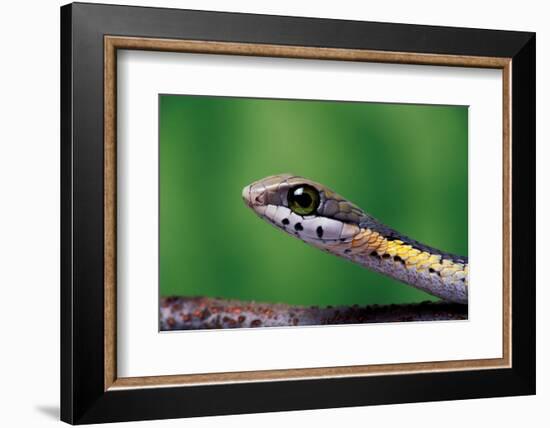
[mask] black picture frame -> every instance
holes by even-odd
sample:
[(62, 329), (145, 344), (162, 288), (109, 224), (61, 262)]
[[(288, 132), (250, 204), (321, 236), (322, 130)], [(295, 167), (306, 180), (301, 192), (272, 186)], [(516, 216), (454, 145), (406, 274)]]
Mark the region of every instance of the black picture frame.
[[(76, 3), (61, 7), (61, 420), (77, 424), (307, 409), (535, 394), (535, 33), (259, 15)], [(512, 368), (377, 376), (279, 381), (105, 391), (104, 384), (104, 141), (104, 35), (357, 49), (435, 54), (503, 57), (512, 59), (512, 243)]]

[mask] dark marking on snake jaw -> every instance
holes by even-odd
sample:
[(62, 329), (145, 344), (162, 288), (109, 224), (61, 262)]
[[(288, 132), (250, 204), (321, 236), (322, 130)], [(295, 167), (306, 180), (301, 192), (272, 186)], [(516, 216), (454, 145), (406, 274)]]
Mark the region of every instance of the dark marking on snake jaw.
[(391, 257), (390, 254), (386, 253), (382, 255), (382, 258), (386, 259)]
[(348, 254), (352, 251), (350, 249), (346, 249), (345, 248), (344, 253)]
[(316, 230), (317, 236), (320, 238), (322, 238), (323, 234), (323, 230), (322, 226), (318, 226)]
[(289, 220), (286, 218), (285, 217), (282, 221), (283, 226), (284, 225), (288, 225), (289, 224)]
[(303, 227), (301, 223), (296, 223), (294, 227), (296, 231), (302, 231), (303, 229)]
[(403, 259), (399, 256), (397, 255), (393, 257), (394, 261), (399, 262), (404, 264), (405, 263)]

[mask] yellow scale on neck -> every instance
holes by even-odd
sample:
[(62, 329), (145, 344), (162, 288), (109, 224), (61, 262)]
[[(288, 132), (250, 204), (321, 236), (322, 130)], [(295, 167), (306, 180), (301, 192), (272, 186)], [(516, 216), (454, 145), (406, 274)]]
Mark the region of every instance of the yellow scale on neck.
[(415, 269), (417, 273), (428, 272), (438, 273), (442, 278), (451, 277), (456, 280), (460, 280), (466, 277), (466, 284), (468, 279), (468, 264), (456, 263), (448, 259), (443, 259), (441, 254), (431, 254), (428, 252), (417, 249), (413, 245), (407, 244), (400, 240), (392, 240), (388, 239), (381, 234), (370, 229), (366, 228), (361, 230), (351, 241), (344, 243), (336, 243), (332, 246), (340, 252), (347, 249), (345, 256), (351, 258), (358, 256), (364, 256), (376, 254), (381, 258), (394, 258), (394, 262), (402, 262), (407, 269)]

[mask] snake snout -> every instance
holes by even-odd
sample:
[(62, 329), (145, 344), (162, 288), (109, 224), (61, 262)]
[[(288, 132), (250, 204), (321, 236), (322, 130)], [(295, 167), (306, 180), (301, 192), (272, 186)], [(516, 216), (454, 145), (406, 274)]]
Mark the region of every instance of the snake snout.
[(245, 204), (250, 205), (249, 202), (250, 185), (246, 186), (245, 186), (242, 191), (242, 198), (245, 203)]
[(242, 193), (242, 197), (245, 203), (251, 208), (258, 207), (265, 205), (266, 200), (265, 189), (263, 188), (258, 188), (254, 185), (250, 185), (243, 188)]

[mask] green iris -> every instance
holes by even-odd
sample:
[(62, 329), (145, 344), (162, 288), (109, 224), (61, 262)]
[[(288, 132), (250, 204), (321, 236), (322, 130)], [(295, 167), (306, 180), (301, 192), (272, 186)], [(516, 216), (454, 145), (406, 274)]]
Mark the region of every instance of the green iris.
[(320, 199), (318, 191), (314, 187), (307, 185), (300, 185), (290, 189), (288, 193), (288, 205), (291, 210), (297, 214), (302, 215), (310, 215), (314, 213), (318, 207)]

